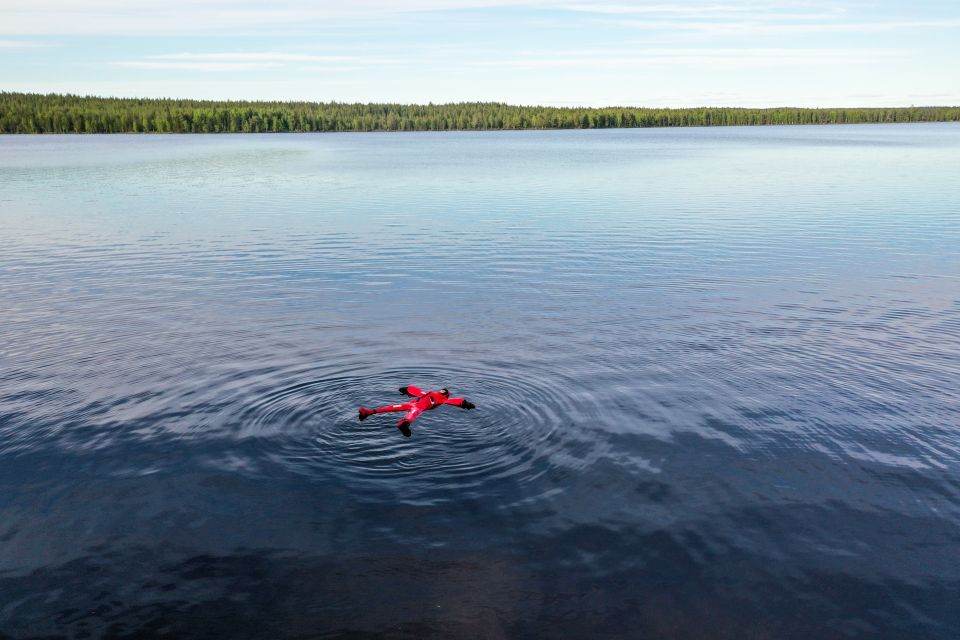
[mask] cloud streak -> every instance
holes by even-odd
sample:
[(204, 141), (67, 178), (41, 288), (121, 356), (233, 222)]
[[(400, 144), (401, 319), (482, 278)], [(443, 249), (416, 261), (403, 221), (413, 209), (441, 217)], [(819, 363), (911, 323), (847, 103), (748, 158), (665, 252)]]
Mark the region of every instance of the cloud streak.
[(415, 58), (401, 58), (332, 54), (315, 54), (284, 52), (254, 52), (172, 53), (149, 56), (142, 59), (113, 62), (115, 66), (148, 70), (171, 70), (208, 72), (253, 71), (295, 67), (297, 71), (327, 72), (379, 67), (403, 67), (420, 70), (448, 68), (560, 69), (564, 68), (607, 69), (634, 69), (669, 66), (748, 68), (814, 65), (843, 65), (870, 64), (901, 53), (887, 49), (802, 48), (740, 48), (703, 48), (581, 49), (537, 50), (489, 53), (480, 60), (463, 51), (459, 56), (449, 52), (443, 57), (432, 55)]
[[(758, 3), (742, 2), (737, 4), (725, 3), (698, 4), (660, 3), (659, 4), (642, 2), (633, 4), (614, 4), (574, 3), (559, 5), (565, 11), (609, 15), (660, 15), (709, 17), (730, 16), (741, 16), (745, 14), (778, 14), (781, 18), (790, 17), (806, 20), (809, 16), (841, 15), (846, 13), (846, 8), (834, 5), (825, 5), (803, 2)], [(781, 13), (785, 11), (793, 11), (793, 13)]]
[(150, 70), (172, 70), (218, 72), (246, 71), (255, 70), (273, 69), (283, 66), (277, 63), (211, 62), (189, 61), (157, 61), (141, 60), (139, 61), (123, 61), (115, 62), (113, 66)]
[(276, 69), (287, 67), (294, 63), (321, 63), (339, 68), (344, 67), (355, 69), (367, 66), (378, 66), (406, 64), (410, 61), (394, 58), (349, 55), (322, 55), (267, 51), (269, 52), (228, 52), (194, 53), (186, 52), (155, 55), (136, 60), (113, 61), (113, 66), (149, 70), (170, 70), (212, 72), (250, 71)]
[(613, 69), (670, 66), (689, 66), (701, 68), (734, 67), (749, 68), (787, 66), (869, 64), (894, 56), (899, 52), (890, 50), (767, 48), (656, 48), (636, 50), (527, 52), (507, 59), (474, 62), (472, 66), (488, 67)]
[(48, 46), (47, 44), (33, 41), (13, 40), (8, 40), (0, 39), (0, 49), (26, 49), (39, 48)]
[(407, 61), (400, 59), (338, 54), (324, 55), (284, 52), (229, 52), (195, 53), (184, 52), (180, 53), (164, 54), (146, 57), (150, 60), (172, 60), (206, 62), (263, 63), (310, 62), (325, 62), (336, 63), (340, 62), (379, 64), (400, 64)]
[(916, 29), (960, 29), (960, 19), (945, 19), (943, 20), (918, 20), (875, 22), (791, 23), (775, 21), (708, 22), (698, 21), (634, 20), (622, 20), (617, 23), (625, 27), (654, 31), (661, 33), (675, 31), (690, 32), (719, 36), (772, 35), (805, 34), (853, 33), (880, 33)]
[(556, 0), (349, 0), (276, 0), (267, 7), (261, 2), (250, 0), (138, 0), (86, 0), (82, 3), (72, 0), (0, 0), (3, 6), (3, 18), (0, 22), (0, 34), (23, 35), (36, 34), (89, 35), (232, 33), (239, 29), (259, 32), (328, 26), (332, 22), (350, 21), (363, 23), (386, 22), (396, 15), (516, 7), (532, 8), (557, 6)]

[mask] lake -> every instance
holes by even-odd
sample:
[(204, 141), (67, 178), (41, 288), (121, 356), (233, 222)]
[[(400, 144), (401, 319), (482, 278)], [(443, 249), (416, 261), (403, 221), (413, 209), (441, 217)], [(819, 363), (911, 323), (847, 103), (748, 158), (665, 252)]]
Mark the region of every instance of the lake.
[[(376, 134), (26, 136), (0, 137), (0, 637), (457, 638), (957, 638), (960, 616), (960, 124)], [(357, 409), (401, 402), (398, 386), (448, 388), (478, 405), (472, 412), (445, 406), (421, 416), (407, 439), (395, 427), (397, 413), (358, 422)]]

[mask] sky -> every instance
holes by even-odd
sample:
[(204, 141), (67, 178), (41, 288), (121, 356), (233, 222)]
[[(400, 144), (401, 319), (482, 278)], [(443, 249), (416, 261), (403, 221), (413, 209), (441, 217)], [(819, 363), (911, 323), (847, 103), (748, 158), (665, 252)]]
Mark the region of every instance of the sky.
[(524, 0), (0, 0), (0, 91), (50, 92), (132, 97), (428, 103), (482, 101), (569, 106), (818, 106), (960, 105), (960, 0), (886, 1), (726, 0)]

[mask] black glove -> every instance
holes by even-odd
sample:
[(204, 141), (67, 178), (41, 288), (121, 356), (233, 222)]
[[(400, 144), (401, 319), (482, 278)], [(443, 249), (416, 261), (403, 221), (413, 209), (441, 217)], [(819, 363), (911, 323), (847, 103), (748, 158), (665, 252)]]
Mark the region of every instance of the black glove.
[(476, 405), (467, 400), (464, 400), (461, 405), (461, 407), (468, 410), (476, 408)]
[(399, 392), (404, 395), (408, 395), (408, 387), (401, 387), (400, 389), (399, 387)]

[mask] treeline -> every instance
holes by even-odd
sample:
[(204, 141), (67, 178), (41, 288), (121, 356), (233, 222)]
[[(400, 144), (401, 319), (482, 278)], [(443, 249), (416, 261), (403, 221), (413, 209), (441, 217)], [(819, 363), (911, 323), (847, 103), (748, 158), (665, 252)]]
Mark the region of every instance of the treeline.
[(178, 133), (485, 130), (512, 129), (581, 129), (604, 128), (867, 123), (960, 121), (960, 107), (850, 108), (824, 109), (785, 108), (761, 109), (733, 108), (702, 108), (660, 109), (627, 107), (593, 108), (566, 108), (510, 105), (498, 103), (465, 103), (429, 105), (281, 102), (211, 101), (162, 99), (129, 99), (0, 92), (0, 133)]

